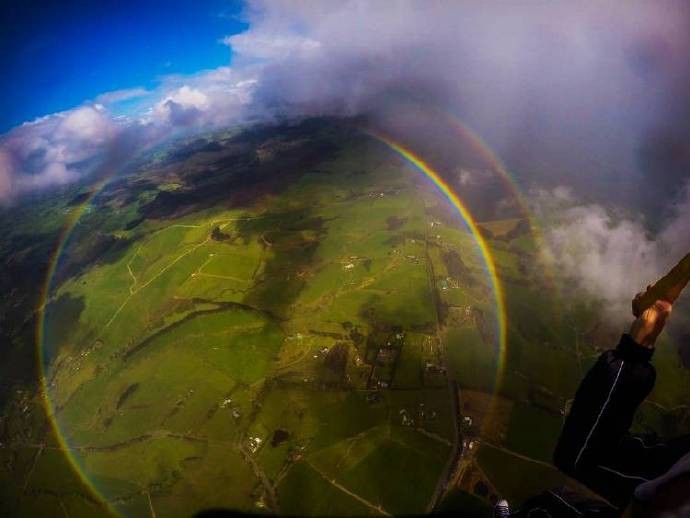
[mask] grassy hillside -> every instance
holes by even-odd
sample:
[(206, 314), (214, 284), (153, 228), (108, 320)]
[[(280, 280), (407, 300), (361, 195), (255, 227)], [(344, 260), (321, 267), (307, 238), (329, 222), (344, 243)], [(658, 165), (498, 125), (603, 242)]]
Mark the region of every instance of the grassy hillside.
[[(423, 514), (436, 500), (455, 447), (464, 452), (446, 504), (466, 502), (475, 512), (499, 494), (518, 499), (561, 479), (548, 464), (565, 403), (598, 351), (596, 310), (575, 306), (541, 267), (530, 229), (520, 217), (481, 223), (505, 291), (508, 338), (503, 372), (498, 373), (497, 322), (499, 315), (476, 241), (451, 207), (420, 174), (385, 147), (349, 127), (313, 122), (281, 128), (259, 128), (178, 143), (170, 150), (160, 150), (92, 196), (86, 188), (69, 190), (35, 204), (3, 243), (6, 264), (17, 265), (22, 253), (35, 265), (48, 263), (55, 250), (38, 238), (46, 233), (57, 247), (60, 226), (80, 211), (50, 283), (48, 300), (40, 302), (35, 287), (17, 291), (16, 303), (25, 313), (23, 323), (10, 329), (14, 355), (32, 348), (24, 334), (37, 326), (33, 305), (46, 308), (42, 349), (47, 388), (47, 411), (35, 386), (9, 392), (0, 428), (0, 500), (8, 514), (48, 514), (58, 506), (71, 516), (109, 510), (134, 515), (185, 516), (208, 507), (307, 515)], [(654, 399), (666, 407), (688, 402), (688, 376), (666, 355), (658, 363), (669, 381), (660, 384)], [(659, 423), (664, 411), (648, 411), (638, 426)], [(68, 448), (81, 477), (68, 464), (63, 447)], [(51, 420), (65, 443), (58, 442)]]

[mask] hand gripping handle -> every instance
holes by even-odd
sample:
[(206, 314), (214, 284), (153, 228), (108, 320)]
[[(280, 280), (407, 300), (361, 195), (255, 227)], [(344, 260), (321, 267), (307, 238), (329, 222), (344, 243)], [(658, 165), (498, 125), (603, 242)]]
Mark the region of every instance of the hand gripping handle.
[(661, 299), (673, 304), (687, 284), (690, 279), (690, 252), (684, 258), (663, 277), (660, 279), (644, 293), (634, 299), (632, 303), (632, 311), (634, 316), (638, 317), (647, 309), (655, 303), (655, 301)]

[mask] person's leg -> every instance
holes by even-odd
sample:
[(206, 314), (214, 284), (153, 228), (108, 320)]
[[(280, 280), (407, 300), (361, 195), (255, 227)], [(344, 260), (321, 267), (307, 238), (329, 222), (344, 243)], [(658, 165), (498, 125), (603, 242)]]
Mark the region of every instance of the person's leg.
[(617, 446), (611, 449), (608, 453), (601, 456), (598, 462), (590, 464), (580, 472), (580, 480), (594, 490), (606, 498), (615, 505), (622, 508), (627, 504), (636, 487), (640, 484), (656, 478), (667, 472), (679, 459), (690, 451), (690, 434), (662, 442), (649, 443), (641, 436), (627, 434), (622, 437)]
[(616, 349), (603, 353), (580, 384), (554, 453), (554, 464), (565, 473), (589, 487), (621, 510), (627, 505), (638, 485), (665, 472), (673, 463), (688, 451), (690, 437), (681, 437), (663, 444), (646, 444), (642, 438), (630, 435), (629, 430), (636, 410), (653, 388), (656, 376), (655, 368), (650, 364), (655, 342), (671, 313), (671, 303), (658, 299), (654, 304), (643, 311), (632, 324), (629, 334), (623, 335)]
[(620, 514), (619, 510), (602, 501), (587, 497), (575, 492), (561, 489), (560, 490), (553, 489), (544, 492), (530, 499), (508, 516), (512, 518), (578, 518), (584, 516), (595, 516), (599, 518), (618, 518)]
[[(604, 495), (614, 487), (612, 501), (619, 495), (631, 495), (638, 484), (648, 479), (653, 479), (665, 473), (676, 461), (690, 450), (690, 434), (663, 442), (651, 442), (639, 436), (625, 435), (621, 440), (617, 448), (600, 464), (594, 467), (586, 475), (587, 485), (593, 488), (598, 488), (597, 493)], [(596, 516), (600, 518), (621, 516), (622, 502), (613, 507), (601, 500), (596, 500), (565, 489), (552, 489), (533, 497), (511, 513), (506, 514), (507, 503), (502, 510), (497, 503), (493, 516), (502, 518), (506, 516), (513, 518), (562, 517)]]
[(624, 473), (630, 473), (646, 479), (656, 478), (669, 470), (675, 462), (690, 451), (690, 434), (667, 440), (656, 440), (652, 441), (642, 436), (628, 434), (623, 437), (615, 451), (602, 465), (608, 468)]
[(653, 367), (649, 362), (654, 350), (639, 345), (628, 335), (623, 335), (617, 348), (603, 353), (584, 378), (577, 392), (570, 412), (567, 418), (554, 454), (554, 462), (559, 469), (591, 488), (615, 505), (622, 506), (629, 500), (635, 487), (645, 479), (639, 476), (642, 464), (640, 459), (630, 458), (631, 463), (635, 463), (635, 469), (629, 473), (624, 473), (610, 466), (610, 462), (617, 466), (622, 457), (619, 453), (619, 447), (629, 430), (635, 411), (653, 388), (656, 375)]

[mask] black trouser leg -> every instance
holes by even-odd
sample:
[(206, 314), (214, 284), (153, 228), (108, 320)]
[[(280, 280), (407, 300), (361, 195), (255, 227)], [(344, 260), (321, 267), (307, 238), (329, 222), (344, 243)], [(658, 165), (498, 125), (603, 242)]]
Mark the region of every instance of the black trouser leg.
[(603, 353), (584, 378), (576, 394), (570, 413), (566, 419), (554, 456), (554, 462), (561, 470), (589, 487), (617, 506), (624, 507), (632, 496), (634, 489), (641, 483), (662, 474), (690, 448), (690, 436), (656, 444), (645, 444), (642, 438), (630, 435), (629, 430), (636, 410), (653, 388), (656, 374), (650, 361), (653, 351), (640, 346), (627, 335), (623, 335), (617, 349)]

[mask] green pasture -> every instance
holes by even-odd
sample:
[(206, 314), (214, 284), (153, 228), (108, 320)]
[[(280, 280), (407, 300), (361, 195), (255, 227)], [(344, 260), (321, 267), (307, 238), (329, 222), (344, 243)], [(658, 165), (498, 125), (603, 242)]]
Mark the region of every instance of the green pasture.
[(477, 458), (479, 465), (502, 497), (506, 498), (513, 505), (518, 506), (527, 499), (547, 489), (562, 485), (566, 477), (554, 467), (549, 467), (514, 456), (484, 444), (480, 449)]
[[(322, 162), (281, 155), (281, 148), (300, 149), (287, 130), (281, 138), (261, 140), (261, 130), (237, 144), (226, 134), (222, 144), (262, 146), (261, 160), (216, 155), (209, 151), (182, 159), (158, 149), (147, 168), (122, 178), (84, 213), (63, 253), (64, 265), (74, 263), (71, 275), (56, 276), (46, 307), (45, 343), (48, 391), (59, 428), (88, 479), (126, 516), (189, 516), (210, 506), (265, 513), (264, 480), (275, 488), (281, 514), (363, 516), (385, 511), (394, 514), (424, 513), (450, 453), (455, 431), (447, 377), (433, 371), (446, 357), (449, 376), (463, 388), (493, 393), (497, 387), (513, 408), (502, 449), (480, 444), (476, 460), (498, 492), (516, 503), (562, 480), (558, 473), (547, 465), (562, 421), (557, 412), (574, 393), (583, 373), (595, 361), (601, 347), (593, 341), (601, 319), (601, 305), (575, 296), (547, 278), (531, 235), (507, 238), (519, 220), (482, 221), (497, 238), (486, 238), (506, 298), (507, 340), (503, 377), (497, 380), (496, 311), (493, 290), (477, 241), (455, 210), (414, 170), (378, 144), (345, 132), (316, 131), (313, 138), (334, 148)], [(27, 435), (26, 430), (49, 430), (48, 423), (31, 417), (39, 412), (37, 397), (32, 405), (17, 404), (0, 428), (15, 441), (0, 450), (0, 504), (32, 514), (59, 512), (73, 517), (102, 511), (70, 468), (53, 437)], [(690, 383), (672, 345), (663, 340), (655, 355), (658, 384), (635, 424), (640, 429), (676, 433), (686, 417), (679, 405), (690, 405)], [(8, 234), (59, 232), (74, 210), (69, 204), (79, 191), (67, 188), (59, 200), (23, 210), (18, 228), (5, 224)], [(395, 364), (372, 365), (379, 345), (372, 336), (383, 336), (395, 329), (406, 333)], [(78, 258), (89, 256), (91, 237), (116, 237), (115, 248), (80, 264)], [(372, 391), (369, 375), (383, 371), (392, 377), (392, 387)], [(254, 177), (274, 168), (292, 180), (284, 185)], [(456, 495), (446, 501), (482, 512), (474, 496)], [(201, 190), (211, 185), (227, 190), (227, 199), (210, 204), (216, 193)], [(334, 368), (326, 361), (333, 348), (347, 356)], [(262, 442), (249, 453), (252, 438)]]
[(550, 464), (563, 422), (562, 416), (552, 414), (529, 404), (519, 403), (514, 406), (510, 417), (505, 448)]

